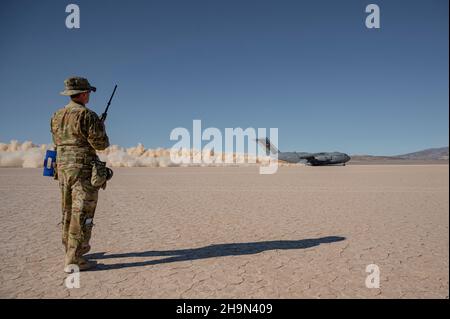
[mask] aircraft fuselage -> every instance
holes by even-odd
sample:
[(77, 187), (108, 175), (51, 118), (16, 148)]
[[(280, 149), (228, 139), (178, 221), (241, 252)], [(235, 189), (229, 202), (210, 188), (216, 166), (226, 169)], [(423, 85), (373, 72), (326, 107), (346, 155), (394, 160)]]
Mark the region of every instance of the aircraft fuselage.
[(314, 166), (335, 165), (345, 165), (351, 158), (347, 154), (338, 152), (324, 152), (316, 153), (294, 152), (278, 152), (278, 159), (290, 163), (305, 163), (308, 165)]

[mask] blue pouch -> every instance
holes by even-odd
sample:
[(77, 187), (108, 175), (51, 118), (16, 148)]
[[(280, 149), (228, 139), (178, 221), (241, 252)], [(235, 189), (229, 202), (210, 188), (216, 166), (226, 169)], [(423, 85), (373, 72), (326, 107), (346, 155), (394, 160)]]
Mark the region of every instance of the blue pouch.
[(47, 176), (52, 177), (54, 176), (54, 171), (56, 163), (56, 156), (57, 152), (53, 150), (47, 150), (46, 155), (44, 161), (44, 165), (43, 176)]

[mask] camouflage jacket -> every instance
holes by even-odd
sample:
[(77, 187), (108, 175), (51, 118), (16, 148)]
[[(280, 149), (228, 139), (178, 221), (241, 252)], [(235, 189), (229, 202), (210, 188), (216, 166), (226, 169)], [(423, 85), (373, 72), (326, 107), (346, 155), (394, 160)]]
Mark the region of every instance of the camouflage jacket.
[(56, 163), (59, 168), (72, 167), (81, 168), (91, 166), (91, 161), (96, 158), (96, 150), (103, 150), (109, 146), (109, 140), (105, 130), (104, 124), (95, 113), (83, 105), (71, 101), (69, 104), (55, 112), (51, 119), (51, 131), (57, 154), (57, 159)]

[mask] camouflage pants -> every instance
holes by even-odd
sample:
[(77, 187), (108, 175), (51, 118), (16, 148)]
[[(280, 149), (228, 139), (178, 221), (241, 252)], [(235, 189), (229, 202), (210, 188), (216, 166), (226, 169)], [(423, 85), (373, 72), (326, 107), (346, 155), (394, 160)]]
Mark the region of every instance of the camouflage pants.
[(62, 242), (66, 250), (65, 264), (77, 264), (78, 260), (81, 255), (82, 248), (88, 246), (90, 241), (93, 224), (93, 220), (98, 198), (98, 192), (99, 188), (91, 185), (91, 169), (75, 169), (67, 168), (58, 170), (58, 178), (60, 185), (62, 197)]

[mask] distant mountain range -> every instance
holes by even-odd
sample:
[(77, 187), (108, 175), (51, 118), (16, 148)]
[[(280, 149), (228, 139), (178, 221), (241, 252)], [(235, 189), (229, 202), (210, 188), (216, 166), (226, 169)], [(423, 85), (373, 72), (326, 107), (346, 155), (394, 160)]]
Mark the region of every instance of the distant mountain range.
[(360, 155), (351, 155), (352, 159), (351, 162), (375, 162), (373, 161), (390, 162), (415, 161), (427, 161), (448, 162), (449, 158), (449, 147), (443, 147), (439, 148), (432, 148), (410, 153), (400, 155), (392, 156), (382, 156)]
[(393, 156), (401, 159), (420, 160), (448, 160), (449, 158), (449, 147), (443, 147), (441, 148), (432, 148), (416, 152), (401, 155)]

